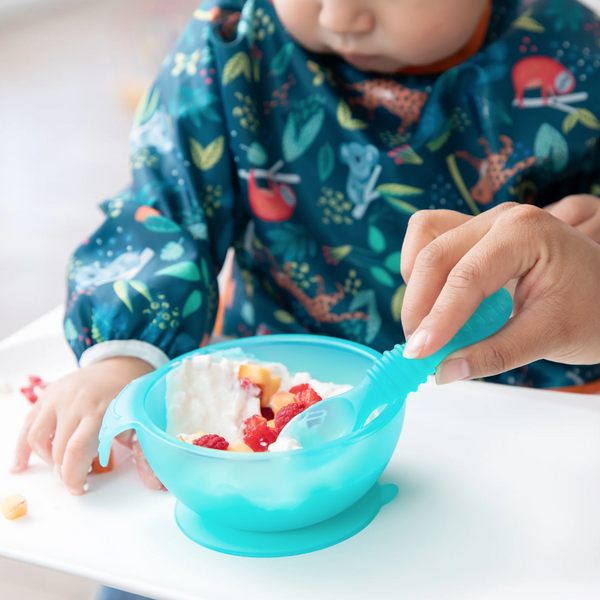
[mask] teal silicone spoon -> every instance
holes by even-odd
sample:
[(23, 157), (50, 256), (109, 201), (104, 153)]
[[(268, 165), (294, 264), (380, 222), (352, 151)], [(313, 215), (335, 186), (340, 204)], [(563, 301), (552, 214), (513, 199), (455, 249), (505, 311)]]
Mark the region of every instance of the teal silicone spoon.
[(512, 312), (512, 300), (510, 294), (502, 287), (495, 294), (484, 300), (472, 316), (447, 345), (429, 357), (422, 359), (408, 359), (403, 356), (404, 346), (398, 345), (392, 350), (384, 353), (374, 364), (360, 384), (347, 392), (319, 402), (291, 420), (280, 433), (279, 439), (282, 449), (288, 440), (295, 440), (303, 448), (321, 444), (344, 436), (362, 427), (374, 411), (394, 402), (404, 401), (408, 394), (417, 390), (421, 384), (426, 382), (429, 375), (435, 372), (437, 366), (452, 352), (480, 341), (494, 334), (504, 326)]

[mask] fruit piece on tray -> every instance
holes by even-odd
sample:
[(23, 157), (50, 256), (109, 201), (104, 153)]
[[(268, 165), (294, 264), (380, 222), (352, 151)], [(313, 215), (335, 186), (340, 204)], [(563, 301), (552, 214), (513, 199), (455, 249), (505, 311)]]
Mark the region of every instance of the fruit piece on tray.
[(102, 474), (110, 472), (114, 469), (114, 459), (112, 451), (109, 460), (107, 467), (101, 467), (98, 455), (93, 461), (91, 467), (90, 474)]
[(38, 394), (35, 390), (42, 390), (46, 388), (48, 384), (41, 379), (40, 377), (36, 376), (29, 376), (29, 386), (24, 387), (20, 389), (21, 393), (26, 397), (29, 402), (33, 404), (37, 402), (38, 398)]
[(4, 517), (9, 520), (14, 520), (24, 516), (27, 514), (27, 501), (21, 494), (15, 494), (0, 499), (0, 509)]

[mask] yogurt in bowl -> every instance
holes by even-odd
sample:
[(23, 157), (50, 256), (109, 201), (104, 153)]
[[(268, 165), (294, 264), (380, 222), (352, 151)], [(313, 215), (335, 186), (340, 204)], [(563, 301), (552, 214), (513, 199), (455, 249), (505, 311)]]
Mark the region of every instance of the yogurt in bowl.
[(278, 434), (286, 423), (313, 403), (349, 390), (353, 386), (322, 382), (315, 379), (307, 372), (291, 373), (282, 363), (260, 362), (250, 358), (240, 358), (232, 359), (222, 355), (215, 357), (209, 353), (185, 359), (167, 375), (166, 401), (167, 419), (167, 433), (182, 441), (206, 448), (243, 452), (283, 451), (300, 449), (300, 445), (294, 440), (277, 443)]

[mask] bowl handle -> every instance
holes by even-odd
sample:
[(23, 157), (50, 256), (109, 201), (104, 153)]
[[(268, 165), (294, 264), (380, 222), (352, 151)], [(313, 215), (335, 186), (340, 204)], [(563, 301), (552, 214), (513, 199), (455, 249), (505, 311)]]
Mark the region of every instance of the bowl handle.
[(104, 416), (102, 426), (99, 435), (99, 458), (101, 466), (106, 467), (110, 458), (111, 446), (113, 438), (125, 431), (129, 429), (134, 429), (141, 424), (137, 414), (139, 403), (134, 402), (137, 394), (142, 393), (142, 388), (147, 387), (149, 374), (135, 380), (123, 389), (119, 395), (111, 402)]

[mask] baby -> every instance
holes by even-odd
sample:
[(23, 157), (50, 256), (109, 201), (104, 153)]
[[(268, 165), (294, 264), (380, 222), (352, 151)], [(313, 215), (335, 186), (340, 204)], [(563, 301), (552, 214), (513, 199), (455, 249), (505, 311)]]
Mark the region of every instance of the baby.
[[(541, 206), (600, 242), (599, 201), (594, 196), (571, 196), (598, 190), (599, 157), (600, 20), (573, 0), (245, 0), (237, 12), (230, 1), (220, 0), (198, 9), (136, 113), (131, 140), (132, 187), (104, 205), (107, 220), (75, 253), (69, 267), (69, 292), (65, 334), (82, 369), (50, 386), (26, 422), (17, 451), (15, 470), (25, 469), (32, 449), (54, 466), (72, 494), (82, 494), (89, 466), (97, 452), (97, 435), (108, 404), (128, 382), (209, 341), (218, 309), (217, 274), (231, 245), (236, 249), (237, 261), (226, 304), (225, 333), (241, 336), (277, 332), (309, 332), (348, 338), (384, 351), (405, 340), (400, 322), (405, 285), (400, 274), (400, 252), (409, 218), (420, 209), (450, 209), (472, 216), (509, 200)], [(554, 387), (578, 384), (600, 378), (600, 367), (576, 367), (541, 361), (492, 379), (505, 383)]]

